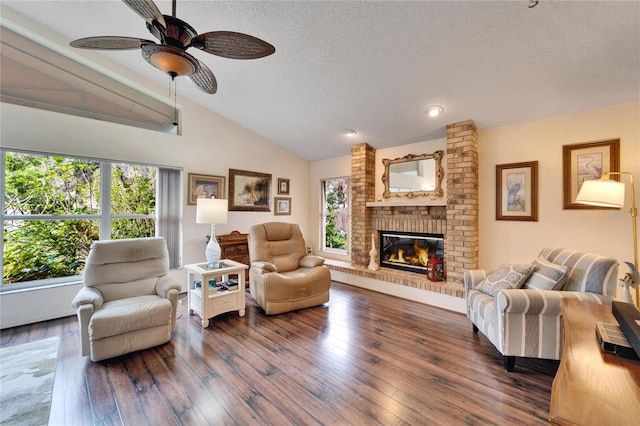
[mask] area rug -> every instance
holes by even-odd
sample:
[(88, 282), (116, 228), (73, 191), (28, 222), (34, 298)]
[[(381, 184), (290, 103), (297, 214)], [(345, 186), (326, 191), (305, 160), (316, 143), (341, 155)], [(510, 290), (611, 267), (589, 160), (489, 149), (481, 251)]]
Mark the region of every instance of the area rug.
[(0, 349), (0, 425), (47, 425), (49, 417), (59, 342), (58, 336), (46, 339)]

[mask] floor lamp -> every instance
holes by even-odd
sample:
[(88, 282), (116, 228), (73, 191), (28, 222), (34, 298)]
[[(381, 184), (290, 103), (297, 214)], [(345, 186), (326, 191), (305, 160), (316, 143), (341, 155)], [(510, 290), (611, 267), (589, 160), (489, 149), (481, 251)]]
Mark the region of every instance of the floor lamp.
[[(628, 172), (605, 172), (599, 180), (585, 180), (576, 198), (576, 203), (605, 207), (609, 207), (620, 208), (624, 207), (625, 193), (625, 184), (620, 182), (609, 179), (611, 175), (628, 176), (630, 181), (632, 206), (630, 210), (632, 222), (634, 257), (634, 264), (637, 271), (639, 266), (638, 259), (637, 212), (635, 196), (635, 189), (633, 175)], [(636, 286), (636, 306), (640, 307), (640, 283), (634, 283)]]

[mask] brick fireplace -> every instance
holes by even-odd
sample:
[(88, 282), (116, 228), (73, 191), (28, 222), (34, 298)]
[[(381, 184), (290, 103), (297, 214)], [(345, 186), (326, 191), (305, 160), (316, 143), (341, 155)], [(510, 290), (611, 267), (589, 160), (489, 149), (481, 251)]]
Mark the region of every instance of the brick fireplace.
[[(409, 205), (379, 206), (367, 207), (367, 202), (375, 201), (375, 149), (364, 143), (352, 147), (351, 194), (352, 199), (351, 248), (351, 271), (346, 268), (330, 267), (365, 277), (447, 294), (456, 297), (464, 297), (462, 280), (465, 269), (477, 268), (478, 262), (478, 148), (477, 133), (472, 120), (447, 125), (446, 156), (446, 205), (425, 205)], [(382, 267), (376, 272), (367, 270), (372, 233), (376, 235), (379, 230), (390, 230), (403, 232), (435, 233), (444, 235), (444, 259), (447, 281), (442, 283), (434, 283), (415, 273), (399, 272)]]

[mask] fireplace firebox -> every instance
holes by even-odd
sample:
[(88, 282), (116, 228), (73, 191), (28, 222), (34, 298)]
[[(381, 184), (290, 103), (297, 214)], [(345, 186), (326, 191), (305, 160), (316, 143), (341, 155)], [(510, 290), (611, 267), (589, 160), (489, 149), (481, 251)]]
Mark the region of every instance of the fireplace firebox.
[(381, 230), (379, 234), (380, 249), (379, 252), (379, 264), (383, 267), (388, 267), (401, 270), (423, 274), (426, 273), (428, 261), (434, 254), (440, 261), (444, 261), (444, 238), (443, 234), (439, 234), (408, 232), (385, 231)]

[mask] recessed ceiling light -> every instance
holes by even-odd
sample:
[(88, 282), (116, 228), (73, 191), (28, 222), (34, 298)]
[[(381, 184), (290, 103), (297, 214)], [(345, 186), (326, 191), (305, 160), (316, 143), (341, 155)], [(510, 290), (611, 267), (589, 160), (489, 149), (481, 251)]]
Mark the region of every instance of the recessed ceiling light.
[(440, 106), (431, 106), (426, 109), (427, 114), (431, 117), (436, 117), (441, 114), (444, 110), (444, 108)]
[(353, 136), (357, 135), (358, 132), (356, 130), (352, 129), (344, 129), (342, 133), (347, 136), (349, 137), (353, 137)]

